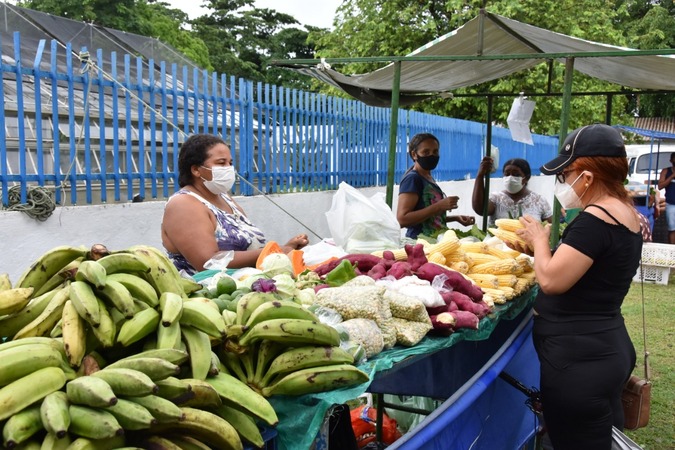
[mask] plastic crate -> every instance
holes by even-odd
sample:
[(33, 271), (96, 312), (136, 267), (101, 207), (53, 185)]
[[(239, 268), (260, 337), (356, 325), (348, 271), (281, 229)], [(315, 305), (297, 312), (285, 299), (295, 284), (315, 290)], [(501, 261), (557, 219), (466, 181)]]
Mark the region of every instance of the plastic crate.
[[(263, 427), (261, 430), (261, 434), (263, 438), (264, 442), (264, 447), (261, 448), (264, 450), (277, 450), (276, 440), (277, 434), (277, 430), (273, 428)], [(256, 450), (256, 448), (248, 445), (244, 445), (244, 450)]]
[(643, 244), (642, 255), (642, 263), (645, 265), (675, 268), (675, 245), (671, 244), (666, 244), (650, 243), (648, 242)]
[[(667, 285), (669, 281), (670, 271), (670, 267), (665, 267), (643, 264), (642, 266), (643, 276), (644, 282), (652, 282), (658, 284)], [(641, 276), (640, 269), (639, 267), (633, 279), (634, 282), (641, 282)]]

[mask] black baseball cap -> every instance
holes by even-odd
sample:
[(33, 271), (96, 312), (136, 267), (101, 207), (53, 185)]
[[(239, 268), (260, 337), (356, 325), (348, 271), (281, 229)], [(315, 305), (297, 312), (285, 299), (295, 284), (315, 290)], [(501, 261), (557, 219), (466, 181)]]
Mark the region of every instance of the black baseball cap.
[(618, 130), (608, 125), (602, 124), (594, 124), (578, 128), (573, 131), (567, 136), (557, 157), (540, 167), (541, 172), (547, 175), (552, 175), (562, 172), (564, 168), (571, 164), (578, 157), (591, 157), (595, 156), (618, 157), (626, 157), (626, 152), (623, 138)]

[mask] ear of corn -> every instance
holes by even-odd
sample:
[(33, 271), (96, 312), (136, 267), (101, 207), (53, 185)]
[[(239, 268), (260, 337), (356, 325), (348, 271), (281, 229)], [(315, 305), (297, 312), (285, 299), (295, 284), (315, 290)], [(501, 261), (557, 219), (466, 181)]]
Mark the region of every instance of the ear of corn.
[(507, 231), (514, 231), (518, 229), (523, 229), (524, 227), (522, 223), (517, 219), (496, 219), (495, 224), (498, 228)]
[(528, 244), (513, 231), (508, 231), (498, 228), (488, 228), (488, 231), (503, 241), (507, 242), (516, 243), (526, 248), (528, 247)]
[(486, 288), (482, 288), (484, 294), (483, 298), (489, 296), (495, 304), (503, 304), (507, 302), (506, 296), (504, 292), (497, 289)]
[(521, 278), (528, 280), (531, 282), (535, 282), (536, 278), (535, 272), (533, 271), (528, 271), (530, 272), (525, 272), (519, 275), (518, 277)]
[(499, 275), (492, 275), (497, 279), (499, 287), (500, 286), (504, 286), (508, 287), (515, 288), (516, 285), (518, 280), (517, 276), (512, 274), (501, 274)]
[(461, 245), (461, 249), (466, 252), (479, 253), (488, 253), (488, 245), (482, 242), (463, 242), (459, 245)]
[[(393, 254), (396, 261), (403, 261), (407, 260), (407, 254), (405, 250), (406, 249), (396, 249), (394, 250), (390, 250)], [(383, 255), (384, 251), (380, 250), (370, 253), (373, 255), (381, 258)]]
[(523, 270), (523, 272), (529, 272), (533, 271), (533, 264), (532, 260), (529, 256), (524, 254), (521, 254), (515, 258), (516, 262), (520, 265)]
[(464, 261), (448, 261), (446, 258), (446, 262), (445, 265), (456, 271), (464, 274), (468, 273), (469, 269), (469, 265)]
[(435, 244), (434, 244), (425, 249), (425, 252), (429, 254), (434, 253), (439, 253), (445, 256), (451, 254), (455, 251), (460, 248), (460, 244), (459, 240), (455, 239), (445, 239)]
[(515, 253), (516, 255), (520, 255), (519, 253), (512, 250), (508, 251), (497, 248), (493, 246), (487, 246), (487, 253), (500, 259), (504, 259), (513, 258)]
[(473, 261), (473, 265), (477, 265), (485, 263), (492, 262), (500, 261), (500, 259), (495, 256), (490, 255), (486, 253), (467, 252), (466, 255)]
[(433, 262), (438, 264), (445, 265), (446, 263), (446, 259), (444, 255), (441, 253), (436, 251), (431, 253), (427, 257), (429, 262)]
[(509, 259), (507, 260), (499, 260), (475, 265), (470, 268), (471, 272), (478, 273), (484, 273), (497, 275), (506, 274), (515, 274), (520, 268), (517, 262), (513, 259)]
[(489, 288), (496, 289), (500, 286), (496, 275), (481, 273), (467, 273), (467, 276), (473, 280), (475, 284), (482, 288)]

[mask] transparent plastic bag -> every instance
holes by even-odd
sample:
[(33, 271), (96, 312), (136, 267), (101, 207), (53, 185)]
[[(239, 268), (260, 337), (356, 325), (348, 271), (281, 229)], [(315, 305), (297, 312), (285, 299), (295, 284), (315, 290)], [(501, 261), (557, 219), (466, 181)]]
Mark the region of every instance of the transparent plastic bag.
[(340, 333), (341, 341), (349, 341), (360, 344), (365, 349), (366, 357), (370, 358), (380, 353), (384, 348), (384, 341), (382, 333), (379, 326), (373, 320), (361, 318), (357, 318), (347, 320), (339, 324), (335, 325), (335, 329)]
[(211, 259), (207, 260), (204, 264), (204, 269), (211, 270), (225, 270), (234, 257), (234, 251), (221, 251), (216, 253)]

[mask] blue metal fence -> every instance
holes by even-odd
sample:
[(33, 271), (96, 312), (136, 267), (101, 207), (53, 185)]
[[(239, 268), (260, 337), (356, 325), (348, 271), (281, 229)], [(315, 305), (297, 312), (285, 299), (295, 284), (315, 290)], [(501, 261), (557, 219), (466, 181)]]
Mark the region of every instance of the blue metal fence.
[[(146, 198), (167, 198), (177, 189), (177, 159), (180, 145), (190, 133), (205, 132), (221, 135), (232, 147), (237, 172), (251, 184), (238, 183), (236, 193), (246, 195), (335, 189), (342, 180), (356, 187), (386, 185), (388, 165), (390, 109), (366, 106), (358, 101), (289, 89), (199, 70), (98, 50), (91, 54), (84, 49), (78, 52), (55, 41), (40, 40), (32, 62), (21, 50), (21, 35), (14, 33), (12, 45), (2, 41), (0, 102), (0, 183), (3, 204), (7, 205), (9, 188), (20, 185), (22, 202), (30, 186), (54, 187), (56, 202), (73, 204), (131, 200), (138, 194)], [(397, 182), (410, 164), (406, 149), (407, 140), (417, 132), (431, 132), (439, 137), (443, 157), (434, 175), (440, 181), (474, 177), (485, 146), (486, 125), (478, 123), (403, 110), (399, 112), (395, 177)], [(557, 152), (557, 138), (534, 135), (534, 147), (512, 141), (508, 129), (492, 127), (493, 145), (499, 147), (501, 161), (518, 156), (529, 160), (534, 171)]]

